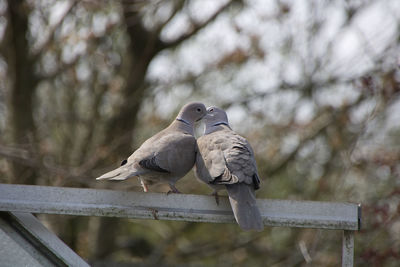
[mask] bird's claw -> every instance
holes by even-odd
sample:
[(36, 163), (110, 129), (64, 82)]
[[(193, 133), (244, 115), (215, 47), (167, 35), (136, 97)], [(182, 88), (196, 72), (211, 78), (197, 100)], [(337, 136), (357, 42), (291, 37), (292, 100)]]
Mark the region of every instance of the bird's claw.
[(212, 194), (210, 195), (215, 197), (216, 204), (219, 205), (219, 196), (217, 191), (213, 191), (215, 192), (211, 193)]
[(158, 210), (152, 209), (151, 210), (152, 214), (155, 220), (158, 220), (158, 215), (157, 217)]
[(170, 186), (169, 184), (171, 191), (170, 189), (167, 193), (168, 196), (170, 193), (181, 193), (175, 186), (170, 184)]
[(139, 178), (141, 185), (143, 189), (143, 191), (147, 193), (148, 192), (148, 188), (147, 184), (145, 184), (143, 180)]

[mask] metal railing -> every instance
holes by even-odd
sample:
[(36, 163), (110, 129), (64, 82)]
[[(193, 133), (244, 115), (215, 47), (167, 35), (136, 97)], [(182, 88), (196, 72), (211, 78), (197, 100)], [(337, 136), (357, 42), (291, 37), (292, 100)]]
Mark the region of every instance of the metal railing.
[[(219, 223), (235, 223), (235, 222), (228, 198), (221, 198), (219, 205), (216, 205), (214, 197), (202, 195), (151, 193), (131, 192), (91, 189), (19, 185), (0, 184), (0, 211), (22, 212), (29, 213), (61, 214), (90, 216), (103, 216), (148, 219), (171, 220)], [(293, 227), (312, 228), (339, 230), (343, 230), (342, 261), (342, 266), (353, 266), (354, 252), (354, 231), (360, 230), (361, 224), (361, 209), (360, 204), (328, 202), (280, 200), (258, 199), (257, 201), (265, 226)]]

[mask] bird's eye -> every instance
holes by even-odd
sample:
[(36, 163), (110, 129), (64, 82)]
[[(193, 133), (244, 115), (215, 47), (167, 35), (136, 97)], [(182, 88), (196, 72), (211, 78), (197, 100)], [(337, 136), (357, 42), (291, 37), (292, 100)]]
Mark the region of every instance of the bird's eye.
[(215, 110), (212, 108), (208, 111), (213, 112)]
[(197, 108), (197, 112), (201, 112), (201, 109), (199, 108)]
[(126, 164), (127, 164), (127, 160), (125, 159), (121, 162), (121, 166), (122, 166)]

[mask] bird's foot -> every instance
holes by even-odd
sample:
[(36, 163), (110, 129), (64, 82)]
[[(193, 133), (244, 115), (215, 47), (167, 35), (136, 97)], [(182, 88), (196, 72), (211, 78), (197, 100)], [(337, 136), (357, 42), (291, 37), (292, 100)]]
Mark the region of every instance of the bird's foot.
[(169, 185), (171, 190), (170, 189), (167, 193), (168, 196), (170, 193), (182, 193), (173, 185), (171, 184)]
[(142, 188), (143, 186), (143, 191), (147, 193), (148, 191), (148, 186), (141, 180), (140, 180)]
[(158, 220), (158, 215), (157, 217), (158, 210), (152, 209), (151, 210), (152, 214), (155, 220)]
[(211, 193), (212, 194), (210, 195), (215, 197), (216, 204), (219, 205), (219, 196), (217, 191), (213, 191), (215, 192)]

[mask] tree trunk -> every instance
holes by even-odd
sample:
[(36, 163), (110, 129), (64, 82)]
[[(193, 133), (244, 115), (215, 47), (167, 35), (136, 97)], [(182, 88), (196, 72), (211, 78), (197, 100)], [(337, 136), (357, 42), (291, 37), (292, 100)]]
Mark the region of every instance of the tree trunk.
[[(131, 142), (132, 134), (137, 121), (137, 114), (140, 108), (146, 87), (144, 81), (150, 62), (159, 51), (158, 48), (159, 41), (157, 33), (148, 31), (139, 22), (132, 25), (127, 25), (127, 32), (130, 39), (129, 53), (131, 57), (130, 62), (131, 67), (127, 79), (126, 85), (122, 93), (124, 101), (119, 107), (117, 114), (111, 119), (107, 125), (105, 134), (104, 145), (111, 143), (116, 137), (122, 139), (114, 150), (118, 156), (128, 156), (132, 153)], [(140, 21), (138, 17), (137, 21)]]
[[(33, 101), (38, 80), (35, 74), (34, 63), (30, 58), (29, 51), (29, 46), (27, 38), (28, 27), (29, 7), (25, 1), (8, 0), (8, 7), (9, 14), (8, 35), (10, 44), (6, 58), (8, 66), (8, 74), (10, 78), (11, 89), (9, 95), (9, 123), (11, 127), (12, 140), (15, 144), (29, 147), (32, 153), (32, 147), (35, 143), (35, 126), (33, 114)], [(37, 173), (36, 168), (22, 165), (15, 161), (11, 163), (15, 183), (35, 184)]]
[[(124, 102), (119, 107), (117, 114), (108, 123), (105, 130), (104, 146), (109, 145), (114, 140), (118, 138), (120, 140), (110, 156), (112, 160), (119, 160), (121, 156), (126, 157), (132, 153), (131, 141), (137, 120), (137, 114), (140, 108), (146, 87), (144, 83), (146, 72), (151, 61), (158, 52), (157, 46), (159, 38), (157, 33), (147, 31), (142, 25), (139, 18), (135, 18), (136, 23), (133, 25), (127, 25), (127, 31), (130, 38), (129, 54), (131, 55), (130, 62), (131, 69), (123, 93)], [(118, 219), (101, 218), (99, 224), (99, 230), (97, 231), (96, 244), (98, 244), (95, 249), (94, 257), (105, 259), (115, 248), (115, 242), (118, 232)], [(126, 12), (124, 18), (128, 21)], [(132, 17), (128, 18), (131, 22)]]

